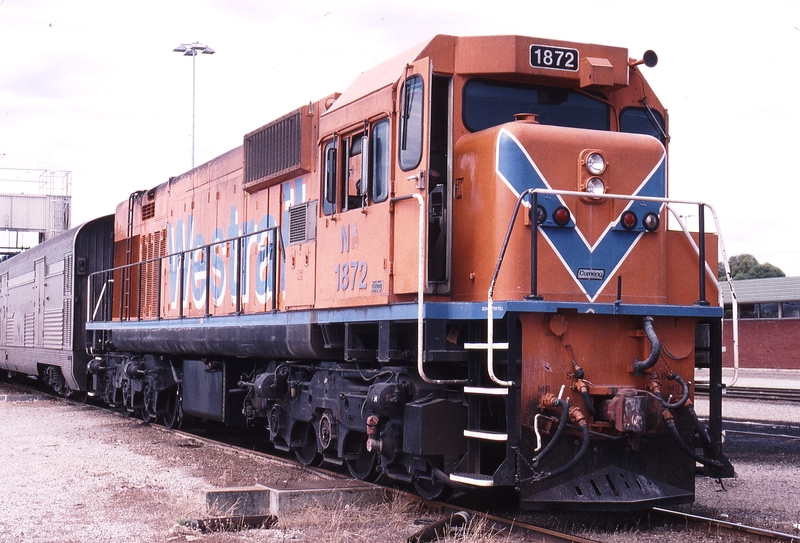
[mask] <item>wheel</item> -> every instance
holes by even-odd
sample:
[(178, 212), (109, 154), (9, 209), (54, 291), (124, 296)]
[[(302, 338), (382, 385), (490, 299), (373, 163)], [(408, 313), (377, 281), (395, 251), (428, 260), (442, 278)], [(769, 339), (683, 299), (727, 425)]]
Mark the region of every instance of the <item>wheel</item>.
[(345, 460), (349, 473), (356, 479), (371, 482), (375, 482), (380, 476), (378, 469), (378, 456), (377, 451), (367, 451), (366, 446), (367, 435), (360, 433), (350, 433), (345, 446)]
[(448, 485), (432, 476), (431, 479), (414, 478), (413, 484), (420, 496), (427, 500), (436, 501), (441, 501), (445, 500), (450, 496), (452, 489)]
[(180, 428), (183, 422), (183, 413), (181, 400), (177, 386), (175, 390), (170, 392), (168, 396), (167, 411), (163, 417), (164, 426), (169, 429), (176, 429)]
[(78, 391), (72, 391), (69, 397), (74, 401), (79, 403), (88, 404), (89, 402), (89, 397), (87, 393)]
[(148, 423), (155, 422), (157, 418), (157, 415), (150, 412), (150, 411), (146, 406), (140, 410), (140, 417), (144, 423)]
[(316, 433), (312, 424), (302, 424), (303, 428), (297, 431), (297, 440), (303, 443), (293, 448), (298, 461), (307, 466), (317, 466), (321, 464), (322, 460), (322, 456), (317, 450), (317, 442)]
[(142, 395), (142, 402), (143, 406), (140, 413), (142, 420), (146, 423), (155, 422), (158, 416), (155, 408), (154, 395), (152, 388), (147, 384), (144, 388)]

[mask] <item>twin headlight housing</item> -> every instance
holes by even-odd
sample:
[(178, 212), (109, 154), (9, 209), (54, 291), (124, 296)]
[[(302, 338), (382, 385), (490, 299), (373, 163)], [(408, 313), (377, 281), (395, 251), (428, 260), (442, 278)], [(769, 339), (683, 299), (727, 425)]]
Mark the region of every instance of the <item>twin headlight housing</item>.
[[(605, 172), (607, 165), (605, 158), (601, 152), (594, 150), (586, 150), (581, 153), (580, 160), (579, 190), (590, 195), (596, 195), (605, 194), (608, 189), (606, 183), (601, 176)], [(601, 199), (588, 197), (583, 200), (588, 203), (600, 203)]]

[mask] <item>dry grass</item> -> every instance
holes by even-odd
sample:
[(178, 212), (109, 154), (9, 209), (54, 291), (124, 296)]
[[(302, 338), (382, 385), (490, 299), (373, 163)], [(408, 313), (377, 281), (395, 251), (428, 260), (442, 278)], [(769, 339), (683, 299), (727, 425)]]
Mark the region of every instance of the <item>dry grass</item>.
[[(419, 504), (406, 499), (389, 497), (385, 502), (371, 505), (347, 505), (339, 504), (333, 507), (309, 506), (284, 516), (270, 529), (210, 534), (191, 533), (187, 530), (176, 530), (174, 541), (197, 541), (219, 543), (247, 542), (282, 543), (293, 542), (352, 543), (403, 542), (429, 524), (442, 518), (442, 514), (426, 512)], [(526, 541), (522, 536), (502, 534), (492, 531), (483, 520), (477, 519), (462, 529), (457, 529), (435, 541), (443, 543), (478, 543), (489, 542), (514, 543)]]
[(339, 504), (333, 507), (322, 508), (318, 507), (308, 507), (280, 519), (276, 528), (294, 534), (303, 533), (302, 540), (330, 543), (390, 541), (403, 541), (416, 530), (413, 520), (422, 513), (417, 506), (409, 501), (402, 498), (364, 506)]

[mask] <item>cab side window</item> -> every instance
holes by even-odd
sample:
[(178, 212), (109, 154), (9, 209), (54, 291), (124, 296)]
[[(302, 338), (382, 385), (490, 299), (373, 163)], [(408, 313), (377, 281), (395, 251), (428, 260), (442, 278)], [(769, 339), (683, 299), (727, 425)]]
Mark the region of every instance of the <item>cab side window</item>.
[(366, 187), (368, 180), (368, 172), (366, 169), (367, 163), (364, 159), (367, 150), (368, 144), (366, 136), (362, 133), (351, 136), (346, 142), (348, 147), (346, 171), (344, 175), (346, 182), (345, 195), (346, 209), (354, 209), (366, 205)]
[(323, 192), (322, 205), (322, 210), (325, 215), (330, 215), (335, 212), (337, 203), (337, 155), (336, 140), (335, 139), (326, 143), (324, 147), (323, 160), (323, 179), (322, 188)]
[(415, 168), (419, 165), (422, 156), (423, 144), (423, 116), (424, 84), (422, 77), (416, 74), (405, 80), (401, 94), (402, 100), (401, 107), (399, 141), (399, 161), (401, 169), (405, 171)]
[(365, 122), (363, 131), (343, 136), (336, 136), (324, 144), (322, 156), (322, 213), (328, 215), (365, 207), (371, 203), (379, 203), (388, 199), (390, 191), (390, 159), (391, 139), (389, 119), (382, 119), (370, 126)]
[(390, 169), (389, 164), (390, 154), (390, 142), (389, 121), (385, 119), (375, 124), (372, 131), (370, 144), (371, 186), (370, 197), (372, 201), (376, 203), (385, 201), (388, 197), (389, 193), (389, 183)]

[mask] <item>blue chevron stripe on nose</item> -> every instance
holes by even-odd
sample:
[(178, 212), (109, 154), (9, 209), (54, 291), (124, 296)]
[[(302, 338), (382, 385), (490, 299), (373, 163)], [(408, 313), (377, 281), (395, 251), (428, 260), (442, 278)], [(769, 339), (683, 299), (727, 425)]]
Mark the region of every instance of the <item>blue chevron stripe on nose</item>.
[[(590, 301), (594, 301), (644, 233), (642, 229), (628, 231), (617, 226), (619, 217), (598, 239), (591, 248), (579, 228), (573, 221), (565, 227), (549, 226), (550, 220), (538, 228)], [(498, 134), (496, 171), (508, 187), (517, 197), (524, 191), (531, 188), (550, 189), (550, 186), (536, 165), (516, 138), (504, 129)], [(662, 155), (658, 163), (640, 185), (633, 196), (666, 197), (666, 155)], [(640, 219), (650, 212), (659, 214), (663, 206), (661, 202), (649, 202), (634, 200), (625, 208), (633, 210)], [(550, 216), (557, 205), (565, 205), (560, 196), (539, 196), (539, 203), (543, 205)]]

